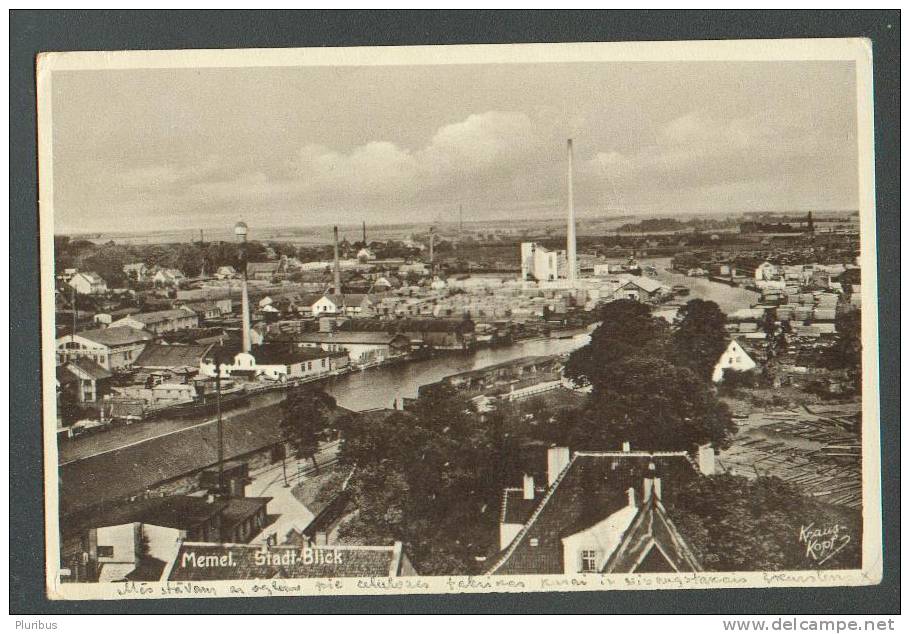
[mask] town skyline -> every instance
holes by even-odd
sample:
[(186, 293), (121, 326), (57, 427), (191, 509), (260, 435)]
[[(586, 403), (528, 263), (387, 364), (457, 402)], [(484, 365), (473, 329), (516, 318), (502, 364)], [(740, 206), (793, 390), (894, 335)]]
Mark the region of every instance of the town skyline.
[(269, 218), (258, 226), (330, 226), (341, 213), (374, 224), (404, 224), (420, 213), (430, 222), (465, 208), (465, 222), (559, 216), (565, 208), (565, 138), (576, 140), (576, 208), (580, 220), (610, 213), (634, 215), (710, 214), (857, 208), (855, 128), (855, 105), (847, 88), (855, 81), (852, 64), (837, 62), (679, 62), (441, 66), (95, 71), (61, 72), (54, 83), (54, 213), (57, 232), (187, 230), (232, 224), (238, 218)]

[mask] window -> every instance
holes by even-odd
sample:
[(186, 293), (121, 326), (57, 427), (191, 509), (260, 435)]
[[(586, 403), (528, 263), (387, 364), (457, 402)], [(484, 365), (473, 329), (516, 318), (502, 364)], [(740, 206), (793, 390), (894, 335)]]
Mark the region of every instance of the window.
[(597, 572), (596, 550), (581, 550), (581, 572)]
[(97, 545), (97, 558), (114, 558), (114, 546), (107, 546)]

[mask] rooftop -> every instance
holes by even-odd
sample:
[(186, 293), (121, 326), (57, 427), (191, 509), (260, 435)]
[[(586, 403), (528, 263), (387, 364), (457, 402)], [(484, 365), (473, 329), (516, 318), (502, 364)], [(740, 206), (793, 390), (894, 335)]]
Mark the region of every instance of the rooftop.
[(639, 500), (643, 498), (643, 482), (653, 461), (657, 473), (664, 481), (665, 496), (674, 493), (674, 484), (696, 476), (695, 470), (686, 452), (668, 452), (654, 453), (635, 451), (617, 452), (575, 452), (566, 467), (543, 496), (539, 498), (529, 520), (491, 568), (489, 574), (563, 574), (562, 539), (591, 527), (628, 505), (628, 488), (634, 488)]
[(193, 367), (198, 367), (201, 361), (212, 347), (212, 345), (183, 345), (177, 344), (171, 345), (153, 344), (146, 345), (142, 352), (135, 361), (134, 365), (141, 368), (172, 368), (188, 366)]
[(127, 345), (152, 340), (153, 336), (145, 331), (126, 326), (114, 326), (109, 328), (95, 329), (79, 332), (75, 335), (103, 345), (110, 346)]

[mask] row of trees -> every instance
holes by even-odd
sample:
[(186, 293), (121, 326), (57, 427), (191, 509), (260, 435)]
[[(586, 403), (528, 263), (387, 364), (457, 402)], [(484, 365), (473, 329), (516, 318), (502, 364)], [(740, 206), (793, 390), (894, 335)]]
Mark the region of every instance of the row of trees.
[(574, 352), (567, 363), (565, 374), (578, 384), (591, 385), (591, 394), (584, 408), (565, 423), (566, 439), (571, 446), (598, 449), (614, 448), (627, 441), (637, 448), (653, 450), (689, 450), (708, 441), (716, 446), (726, 446), (734, 428), (728, 407), (719, 401), (710, 385), (710, 378), (716, 363), (726, 346), (725, 316), (714, 302), (694, 299), (681, 308), (674, 324), (653, 316), (647, 306), (633, 300), (618, 300), (604, 306), (600, 315), (602, 322), (592, 334), (590, 343)]

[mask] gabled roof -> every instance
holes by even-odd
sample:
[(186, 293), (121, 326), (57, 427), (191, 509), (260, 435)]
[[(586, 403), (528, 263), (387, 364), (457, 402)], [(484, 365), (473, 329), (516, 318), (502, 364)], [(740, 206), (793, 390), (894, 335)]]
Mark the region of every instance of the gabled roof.
[(184, 345), (176, 344), (172, 345), (148, 344), (134, 362), (134, 366), (142, 368), (174, 368), (186, 366), (197, 367), (213, 345)]
[(660, 282), (652, 278), (635, 276), (637, 277), (630, 278), (623, 286), (634, 285), (649, 293), (653, 293), (661, 289), (664, 285)]
[(564, 565), (562, 539), (590, 527), (628, 505), (628, 488), (635, 488), (639, 499), (643, 499), (643, 484), (645, 476), (649, 474), (649, 464), (654, 463), (665, 484), (673, 485), (695, 476), (695, 470), (686, 452), (669, 452), (614, 451), (610, 452), (575, 452), (566, 467), (539, 501), (526, 524), (486, 574), (562, 574)]
[(193, 528), (226, 509), (230, 503), (226, 500), (217, 500), (210, 502), (203, 497), (184, 495), (154, 497), (123, 503), (101, 511), (70, 518), (67, 522), (67, 533), (74, 534), (86, 529), (118, 525), (136, 522), (184, 530)]
[(195, 314), (192, 310), (181, 309), (174, 309), (155, 311), (151, 312), (137, 313), (130, 316), (131, 319), (146, 325), (160, 323), (174, 319), (185, 318)]
[[(341, 544), (316, 547), (309, 551), (315, 554), (313, 562), (304, 562), (301, 547), (297, 545), (266, 547), (261, 545), (247, 544), (219, 544), (186, 542), (181, 545), (167, 575), (169, 581), (212, 581), (219, 580), (319, 578), (348, 577), (396, 577), (402, 574), (404, 561), (401, 541), (389, 546), (361, 546)], [(194, 555), (197, 562), (201, 557), (212, 556), (220, 557), (229, 553), (234, 565), (202, 567), (181, 564)], [(257, 553), (268, 553), (277, 557), (276, 561), (281, 562), (283, 556), (286, 563), (256, 563)]]
[(657, 563), (663, 568), (667, 566), (675, 572), (695, 572), (701, 570), (701, 566), (685, 540), (671, 520), (659, 499), (652, 497), (649, 501), (642, 505), (623, 537), (619, 545), (606, 562), (603, 573), (616, 573), (653, 572), (658, 570), (646, 570), (653, 558), (657, 558)]
[(536, 488), (534, 498), (529, 500), (524, 498), (524, 492), (522, 488), (507, 488), (503, 490), (503, 496), (500, 522), (506, 524), (519, 524), (523, 525), (528, 521), (541, 498), (541, 495), (545, 490), (541, 488)]
[(115, 326), (107, 328), (89, 330), (75, 333), (75, 335), (103, 345), (110, 346), (127, 345), (152, 340), (153, 336), (145, 331), (126, 326)]
[(71, 367), (75, 370), (74, 374), (78, 375), (80, 371), (90, 378), (88, 379), (99, 380), (110, 378), (113, 374), (88, 357), (78, 357), (66, 364)]
[(314, 348), (300, 347), (279, 343), (268, 343), (252, 347), (251, 352), (258, 365), (285, 365), (327, 358), (330, 353)]

